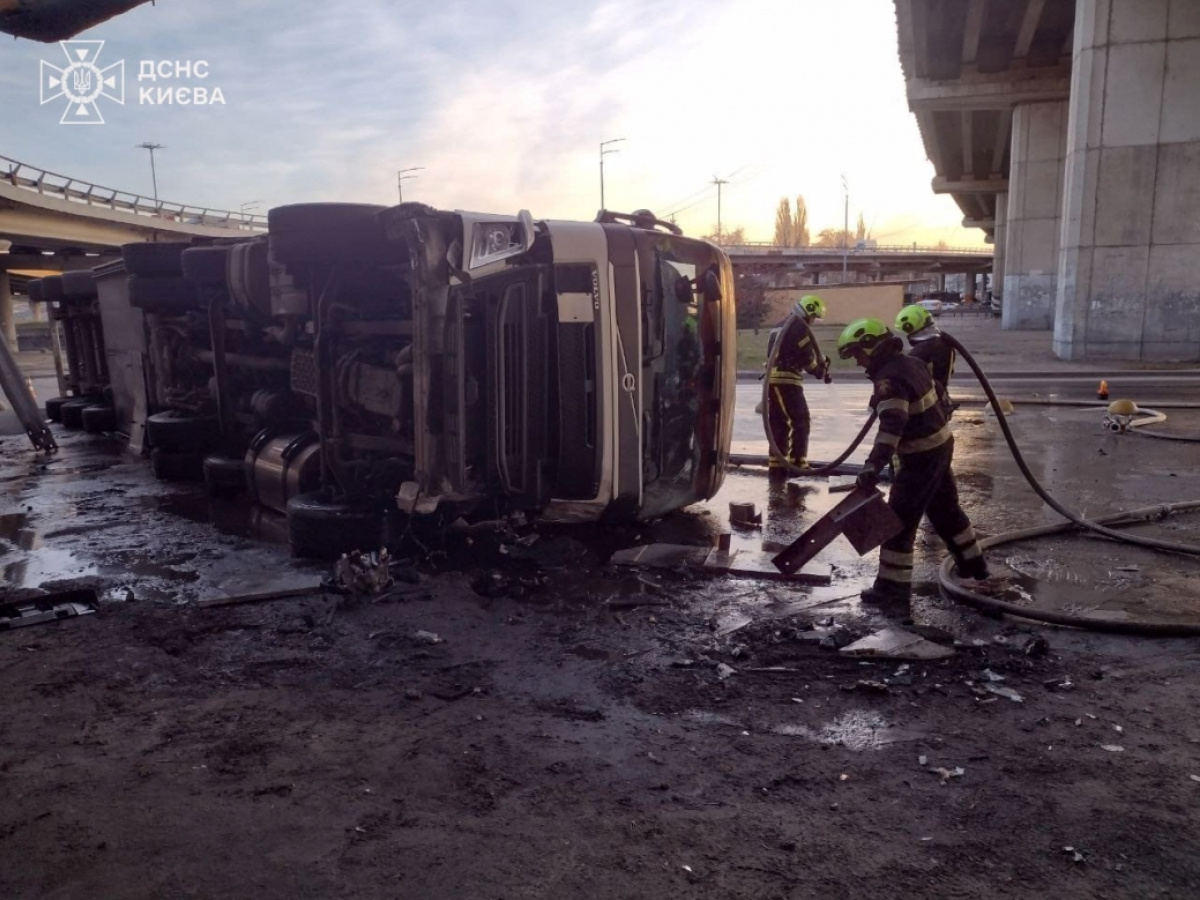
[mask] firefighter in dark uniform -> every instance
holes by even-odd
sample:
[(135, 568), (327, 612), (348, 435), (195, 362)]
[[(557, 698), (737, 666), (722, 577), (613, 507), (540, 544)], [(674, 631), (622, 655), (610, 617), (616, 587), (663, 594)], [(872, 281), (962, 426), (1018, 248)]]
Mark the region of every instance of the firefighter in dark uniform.
[(773, 366), (768, 374), (768, 423), (774, 447), (769, 460), (769, 475), (775, 479), (786, 479), (791, 471), (788, 464), (800, 468), (806, 468), (810, 425), (810, 415), (803, 388), (804, 372), (831, 384), (828, 358), (823, 356), (811, 328), (811, 323), (826, 314), (825, 303), (817, 295), (806, 295), (796, 302), (777, 340), (778, 348)]
[(954, 371), (956, 353), (942, 336), (932, 315), (922, 306), (914, 304), (904, 307), (897, 316), (895, 323), (896, 330), (906, 335), (910, 346), (909, 355), (921, 360), (927, 365), (946, 407), (947, 415), (951, 414), (954, 408), (950, 400), (948, 383)]
[(907, 601), (911, 595), (914, 542), (922, 517), (926, 516), (953, 556), (959, 576), (985, 580), (990, 574), (969, 519), (961, 508), (952, 467), (953, 439), (946, 415), (928, 367), (920, 360), (904, 354), (902, 341), (879, 319), (863, 318), (849, 324), (839, 338), (837, 347), (840, 358), (851, 359), (864, 368), (874, 387), (871, 404), (880, 419), (875, 442), (857, 481), (860, 487), (875, 488), (880, 472), (895, 455), (899, 463), (887, 503), (904, 523), (902, 531), (882, 545), (878, 573), (873, 586), (861, 592), (863, 599), (874, 602)]

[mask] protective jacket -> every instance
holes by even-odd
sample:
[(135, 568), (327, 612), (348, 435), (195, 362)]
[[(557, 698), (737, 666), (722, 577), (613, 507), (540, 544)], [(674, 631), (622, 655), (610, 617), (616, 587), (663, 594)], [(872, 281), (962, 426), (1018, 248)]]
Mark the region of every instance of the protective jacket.
[(866, 369), (875, 389), (869, 405), (877, 412), (879, 423), (874, 444), (866, 463), (882, 470), (895, 454), (902, 458), (934, 449), (949, 441), (951, 436), (945, 409), (928, 367), (918, 358), (904, 355), (902, 342), (895, 336), (885, 339), (875, 351)]
[(779, 347), (774, 366), (768, 376), (768, 384), (802, 384), (805, 372), (822, 379), (826, 373), (825, 360), (809, 325), (806, 321), (798, 316), (793, 316), (778, 339)]
[(910, 340), (911, 347), (909, 355), (921, 360), (929, 367), (934, 380), (944, 391), (948, 392), (948, 383), (953, 373), (956, 356), (954, 351), (939, 334), (925, 339)]

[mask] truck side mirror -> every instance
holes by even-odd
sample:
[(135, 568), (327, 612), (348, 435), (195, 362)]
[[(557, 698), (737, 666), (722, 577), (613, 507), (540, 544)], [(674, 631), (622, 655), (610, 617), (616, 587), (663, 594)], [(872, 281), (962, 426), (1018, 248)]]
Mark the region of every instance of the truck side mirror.
[(704, 298), (707, 302), (715, 303), (723, 300), (723, 294), (719, 277), (716, 271), (711, 268), (704, 272), (702, 289)]

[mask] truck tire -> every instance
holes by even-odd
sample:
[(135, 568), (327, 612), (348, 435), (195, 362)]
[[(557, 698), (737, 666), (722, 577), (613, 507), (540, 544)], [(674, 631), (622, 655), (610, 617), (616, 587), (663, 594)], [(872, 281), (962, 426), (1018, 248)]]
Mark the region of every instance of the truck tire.
[(209, 455), (203, 459), (203, 474), (207, 496), (212, 497), (232, 498), (248, 490), (247, 469), (244, 458), (229, 458), (217, 455)]
[(60, 396), (48, 399), (45, 403), (45, 411), (47, 419), (54, 422), (62, 422), (61, 409), (64, 404), (73, 398)]
[(289, 543), (293, 556), (320, 559), (331, 559), (354, 550), (371, 551), (379, 549), (383, 540), (383, 512), (374, 506), (334, 501), (329, 493), (321, 491), (295, 496), (289, 499), (287, 505), (287, 520)]
[(101, 434), (114, 431), (116, 427), (115, 411), (112, 406), (105, 404), (96, 404), (85, 407), (82, 411), (82, 427), (85, 432), (93, 434)]
[(72, 398), (63, 403), (60, 408), (61, 423), (68, 429), (81, 429), (83, 425), (83, 412), (85, 408), (95, 405), (96, 399), (88, 399)]
[(68, 301), (81, 300), (87, 301), (97, 297), (97, 290), (91, 270), (84, 271), (72, 271), (63, 273), (61, 277), (63, 298)]
[(64, 298), (62, 276), (60, 275), (45, 276), (42, 280), (41, 290), (44, 301), (54, 303), (60, 303)]
[(197, 481), (203, 478), (203, 455), (195, 452), (178, 452), (154, 448), (151, 454), (152, 472), (157, 479), (167, 481)]
[(132, 275), (127, 280), (130, 305), (149, 313), (164, 315), (181, 315), (202, 307), (195, 283), (180, 277), (167, 277)]
[(191, 247), (183, 252), (181, 257), (183, 278), (193, 282), (214, 283), (225, 284), (227, 277), (227, 266), (231, 248), (227, 246), (215, 246), (211, 247)]
[(215, 418), (198, 416), (175, 410), (170, 410), (149, 416), (146, 421), (146, 434), (151, 447), (175, 453), (194, 453), (203, 456), (203, 452), (209, 447), (217, 431), (217, 424)]
[(386, 207), (366, 204), (330, 203), (310, 203), (271, 208), (268, 215), (270, 253), (275, 260), (286, 265), (301, 263), (378, 263), (388, 260), (385, 232), (378, 214)]
[(158, 277), (166, 276), (181, 277), (183, 273), (181, 258), (182, 251), (193, 246), (190, 242), (170, 242), (156, 243), (141, 242), (122, 245), (121, 250), (126, 272), (131, 275)]

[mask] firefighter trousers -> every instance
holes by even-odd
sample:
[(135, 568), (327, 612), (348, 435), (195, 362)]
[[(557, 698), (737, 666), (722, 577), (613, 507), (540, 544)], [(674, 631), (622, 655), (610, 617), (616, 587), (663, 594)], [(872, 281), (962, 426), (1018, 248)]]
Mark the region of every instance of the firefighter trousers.
[(923, 516), (927, 516), (936, 533), (942, 539), (960, 567), (982, 556), (970, 520), (961, 508), (952, 466), (953, 438), (931, 451), (902, 456), (887, 502), (903, 524), (902, 530), (881, 546), (879, 571), (874, 586), (876, 590), (907, 597), (911, 592), (915, 539)]
[(793, 465), (802, 466), (806, 465), (810, 430), (810, 415), (803, 388), (800, 384), (784, 383), (773, 383), (768, 385), (768, 422), (772, 439), (783, 459), (772, 453), (769, 462), (769, 468), (787, 472), (785, 460)]

